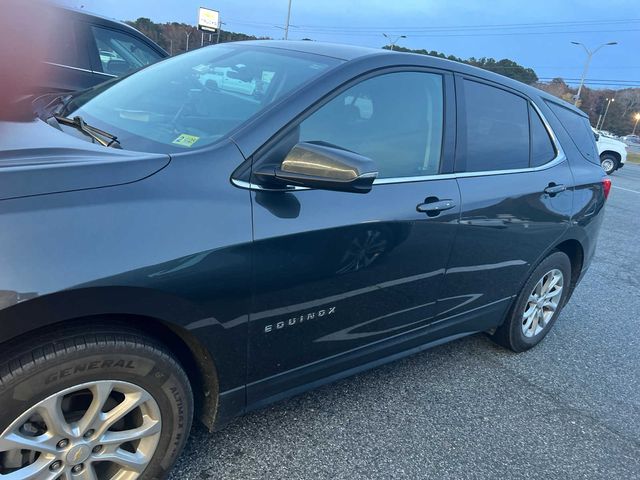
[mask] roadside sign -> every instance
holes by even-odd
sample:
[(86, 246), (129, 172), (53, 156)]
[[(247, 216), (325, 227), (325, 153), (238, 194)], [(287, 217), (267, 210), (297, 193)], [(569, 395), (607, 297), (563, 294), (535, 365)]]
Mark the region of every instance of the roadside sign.
[(219, 12), (208, 8), (200, 7), (198, 17), (198, 29), (203, 31), (212, 32), (216, 32), (219, 27)]

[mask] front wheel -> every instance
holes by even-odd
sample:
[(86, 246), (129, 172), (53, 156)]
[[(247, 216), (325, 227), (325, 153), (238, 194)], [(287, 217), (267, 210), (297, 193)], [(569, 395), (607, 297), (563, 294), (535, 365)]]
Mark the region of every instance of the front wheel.
[(616, 158), (612, 155), (606, 154), (601, 157), (601, 165), (603, 169), (607, 175), (611, 175), (617, 168), (618, 162)]
[(136, 333), (125, 333), (115, 328), (97, 327), (89, 334), (76, 329), (61, 334), (56, 341), (41, 337), (4, 354), (0, 363), (0, 479), (95, 480), (124, 480), (165, 478), (181, 451), (190, 430), (193, 407), (192, 393), (187, 377), (181, 367), (162, 346)]
[(506, 320), (496, 331), (493, 338), (496, 342), (516, 352), (521, 352), (531, 348), (540, 342), (547, 334), (555, 322), (568, 296), (571, 280), (571, 263), (568, 256), (562, 252), (554, 252), (542, 261), (531, 275), (520, 292), (516, 301)]

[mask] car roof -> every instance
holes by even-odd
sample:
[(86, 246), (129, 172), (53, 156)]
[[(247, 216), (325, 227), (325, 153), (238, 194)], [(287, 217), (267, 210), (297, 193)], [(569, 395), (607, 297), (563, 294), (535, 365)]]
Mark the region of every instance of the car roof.
[(282, 49), (331, 57), (347, 61), (361, 57), (379, 54), (384, 54), (386, 50), (343, 44), (311, 41), (273, 40), (250, 40), (240, 42), (244, 45), (251, 45)]
[(370, 56), (386, 56), (392, 64), (406, 64), (408, 61), (429, 67), (452, 71), (481, 78), (521, 91), (529, 96), (538, 97), (561, 105), (582, 116), (588, 117), (586, 113), (564, 100), (547, 93), (539, 89), (496, 73), (466, 64), (450, 60), (432, 56), (413, 53), (391, 51), (387, 49), (364, 47), (344, 44), (310, 41), (270, 40), (241, 41), (244, 44), (283, 49), (337, 58), (348, 62)]

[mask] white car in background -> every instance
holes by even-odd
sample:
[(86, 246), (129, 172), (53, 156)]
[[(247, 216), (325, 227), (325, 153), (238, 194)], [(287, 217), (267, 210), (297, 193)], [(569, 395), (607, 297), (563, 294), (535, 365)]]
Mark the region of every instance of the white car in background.
[(625, 143), (615, 139), (601, 134), (595, 130), (594, 131), (600, 160), (602, 167), (607, 174), (610, 175), (616, 170), (623, 167), (627, 158), (627, 146)]

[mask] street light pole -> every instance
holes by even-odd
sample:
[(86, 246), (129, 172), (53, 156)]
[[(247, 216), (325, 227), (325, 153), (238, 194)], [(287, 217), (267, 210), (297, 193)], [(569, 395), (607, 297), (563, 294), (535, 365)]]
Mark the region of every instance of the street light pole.
[(571, 43), (575, 45), (579, 45), (583, 47), (583, 48), (587, 54), (587, 59), (583, 71), (578, 91), (574, 99), (574, 105), (577, 106), (587, 73), (588, 73), (589, 66), (592, 58), (595, 53), (605, 46), (616, 45), (618, 42), (609, 42), (601, 45), (591, 52), (585, 45), (579, 42), (572, 41)]
[[(391, 41), (391, 46), (390, 50), (393, 51), (395, 46), (397, 42), (401, 39), (407, 38), (407, 36), (405, 35), (401, 35), (397, 37), (396, 36), (395, 40)], [(391, 37), (385, 33), (383, 33), (383, 36), (389, 40), (391, 40)]]
[(185, 32), (186, 38), (186, 50), (184, 51), (188, 51), (189, 49), (189, 38), (191, 34), (191, 31), (187, 31), (189, 32)]
[(607, 115), (610, 104), (615, 101), (615, 98), (612, 97), (611, 99), (605, 99), (608, 101), (607, 104), (602, 120), (601, 125), (600, 123), (600, 128), (601, 130), (604, 126), (604, 123)]
[(288, 10), (286, 23), (285, 28), (284, 39), (287, 40), (288, 40), (289, 25), (290, 23), (291, 9), (292, 0), (289, 0), (288, 5)]
[(639, 121), (640, 121), (640, 113), (636, 113), (635, 116), (635, 122), (633, 130), (632, 135), (635, 135), (637, 126)]

